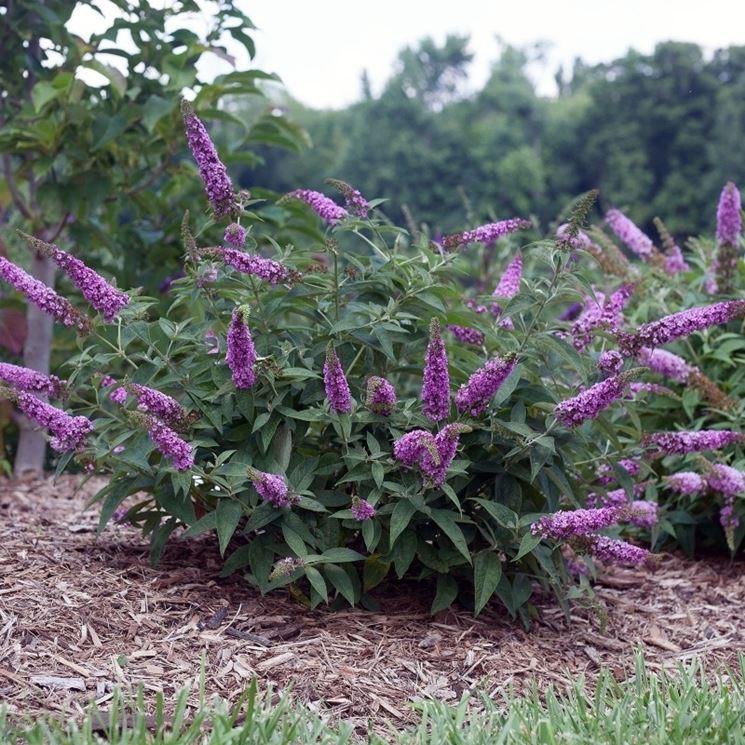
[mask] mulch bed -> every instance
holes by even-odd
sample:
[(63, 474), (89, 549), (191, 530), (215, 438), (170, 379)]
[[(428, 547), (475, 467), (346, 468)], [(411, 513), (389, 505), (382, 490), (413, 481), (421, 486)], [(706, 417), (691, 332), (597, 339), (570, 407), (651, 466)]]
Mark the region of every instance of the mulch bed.
[(529, 632), (511, 621), (497, 602), (476, 618), (458, 608), (430, 617), (428, 592), (392, 587), (382, 598), (382, 612), (307, 610), (282, 592), (263, 598), (238, 577), (220, 579), (220, 559), (211, 536), (170, 542), (159, 568), (149, 567), (147, 545), (134, 528), (112, 525), (96, 537), (97, 509), (83, 510), (86, 500), (100, 484), (88, 483), (77, 493), (78, 478), (67, 476), (55, 484), (50, 479), (27, 482), (0, 481), (0, 698), (16, 715), (46, 711), (78, 714), (94, 699), (104, 709), (115, 685), (134, 691), (142, 685), (146, 698), (162, 690), (168, 702), (175, 691), (198, 680), (202, 656), (206, 657), (206, 690), (234, 701), (254, 676), (282, 691), (291, 686), (294, 696), (319, 712), (363, 726), (369, 717), (384, 717), (406, 724), (417, 717), (411, 702), (432, 698), (455, 702), (468, 689), (497, 697), (506, 687), (522, 690), (533, 683), (562, 687), (582, 674), (591, 682), (601, 666), (609, 666), (619, 680), (633, 673), (634, 651), (641, 646), (652, 669), (668, 668), (697, 655), (710, 663), (732, 663), (745, 647), (745, 575), (742, 564), (722, 560), (688, 561), (678, 556), (663, 556), (655, 568), (634, 571), (610, 569), (599, 580), (595, 605), (576, 609), (569, 620), (549, 597), (539, 603), (540, 617)]

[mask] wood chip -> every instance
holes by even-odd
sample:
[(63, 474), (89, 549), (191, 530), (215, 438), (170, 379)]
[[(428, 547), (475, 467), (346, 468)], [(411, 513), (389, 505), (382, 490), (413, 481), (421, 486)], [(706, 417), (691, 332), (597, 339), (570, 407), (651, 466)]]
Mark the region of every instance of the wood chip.
[(55, 689), (78, 690), (85, 691), (86, 687), (83, 679), (78, 677), (64, 677), (44, 675), (33, 675), (31, 678), (32, 683), (46, 688)]
[(261, 662), (256, 665), (256, 670), (265, 671), (284, 664), (295, 658), (295, 654), (291, 652), (286, 652), (268, 659)]

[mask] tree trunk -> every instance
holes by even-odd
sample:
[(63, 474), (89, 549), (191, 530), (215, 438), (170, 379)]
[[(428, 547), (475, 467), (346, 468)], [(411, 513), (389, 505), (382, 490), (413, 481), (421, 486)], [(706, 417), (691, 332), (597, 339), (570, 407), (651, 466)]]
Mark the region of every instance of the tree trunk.
[[(50, 363), (54, 320), (51, 316), (43, 312), (32, 303), (27, 303), (27, 328), (28, 330), (24, 350), (24, 366), (46, 374), (50, 372)], [(43, 472), (46, 452), (46, 441), (43, 432), (25, 417), (19, 417), (20, 436), (14, 464), (14, 472), (17, 477), (29, 472), (39, 474)], [(31, 274), (49, 287), (53, 287), (56, 266), (49, 258), (35, 254), (32, 261)]]

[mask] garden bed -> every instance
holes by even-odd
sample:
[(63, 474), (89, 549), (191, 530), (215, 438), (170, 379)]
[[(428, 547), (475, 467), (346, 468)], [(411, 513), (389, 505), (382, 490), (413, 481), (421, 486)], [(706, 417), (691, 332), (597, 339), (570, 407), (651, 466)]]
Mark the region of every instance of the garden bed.
[(405, 724), (415, 719), (411, 702), (429, 697), (455, 702), (466, 689), (494, 694), (510, 685), (520, 691), (534, 680), (563, 687), (582, 673), (591, 681), (601, 666), (609, 666), (618, 680), (633, 674), (634, 651), (641, 646), (651, 669), (674, 667), (677, 662), (702, 654), (710, 662), (734, 662), (738, 652), (745, 651), (745, 575), (742, 564), (723, 560), (689, 561), (679, 556), (663, 556), (655, 567), (634, 571), (610, 569), (599, 580), (595, 607), (576, 608), (568, 621), (550, 596), (538, 601), (540, 616), (529, 633), (512, 621), (496, 601), (475, 620), (467, 611), (451, 610), (432, 617), (426, 612), (432, 599), (424, 589), (391, 586), (381, 597), (382, 610), (307, 611), (281, 591), (264, 598), (239, 578), (219, 578), (221, 560), (211, 537), (171, 542), (158, 569), (148, 566), (148, 547), (133, 527), (112, 525), (96, 538), (97, 510), (82, 510), (96, 483), (75, 491), (80, 479), (67, 476), (60, 481), (0, 482), (0, 699), (16, 713), (79, 711), (93, 699), (104, 709), (114, 687), (144, 687), (146, 697), (161, 689), (168, 699), (179, 688), (199, 677), (202, 657), (206, 659), (206, 690), (230, 699), (238, 695), (254, 676), (283, 690), (291, 686), (295, 697), (316, 709), (361, 725), (376, 714)]

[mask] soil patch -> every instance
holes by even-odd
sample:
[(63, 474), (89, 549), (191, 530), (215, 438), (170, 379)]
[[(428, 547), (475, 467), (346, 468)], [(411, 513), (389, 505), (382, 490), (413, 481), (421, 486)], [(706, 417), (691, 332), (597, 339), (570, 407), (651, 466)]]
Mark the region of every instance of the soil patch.
[(651, 668), (675, 667), (678, 662), (701, 654), (710, 663), (735, 662), (737, 653), (745, 650), (745, 575), (742, 564), (721, 560), (689, 561), (679, 556), (664, 556), (655, 568), (633, 571), (609, 569), (598, 582), (595, 607), (576, 608), (569, 620), (549, 598), (539, 602), (539, 617), (529, 633), (513, 622), (496, 602), (477, 618), (457, 609), (430, 617), (428, 593), (392, 590), (381, 598), (382, 612), (307, 610), (282, 592), (264, 598), (239, 578), (219, 578), (221, 561), (212, 537), (171, 541), (158, 568), (149, 566), (147, 544), (131, 526), (111, 526), (96, 536), (97, 508), (84, 510), (87, 498), (101, 485), (66, 476), (59, 481), (0, 482), (0, 700), (20, 714), (45, 711), (79, 713), (94, 699), (104, 709), (114, 686), (134, 690), (143, 685), (146, 697), (162, 689), (168, 702), (175, 691), (198, 680), (202, 657), (206, 660), (206, 690), (234, 700), (254, 676), (282, 691), (291, 686), (295, 697), (316, 710), (365, 727), (368, 717), (382, 716), (404, 724), (416, 719), (413, 702), (430, 697), (455, 702), (464, 691), (475, 690), (494, 696), (510, 686), (519, 691), (533, 681), (562, 687), (582, 674), (591, 681), (601, 666), (609, 666), (619, 680), (633, 673), (634, 651), (641, 646)]

